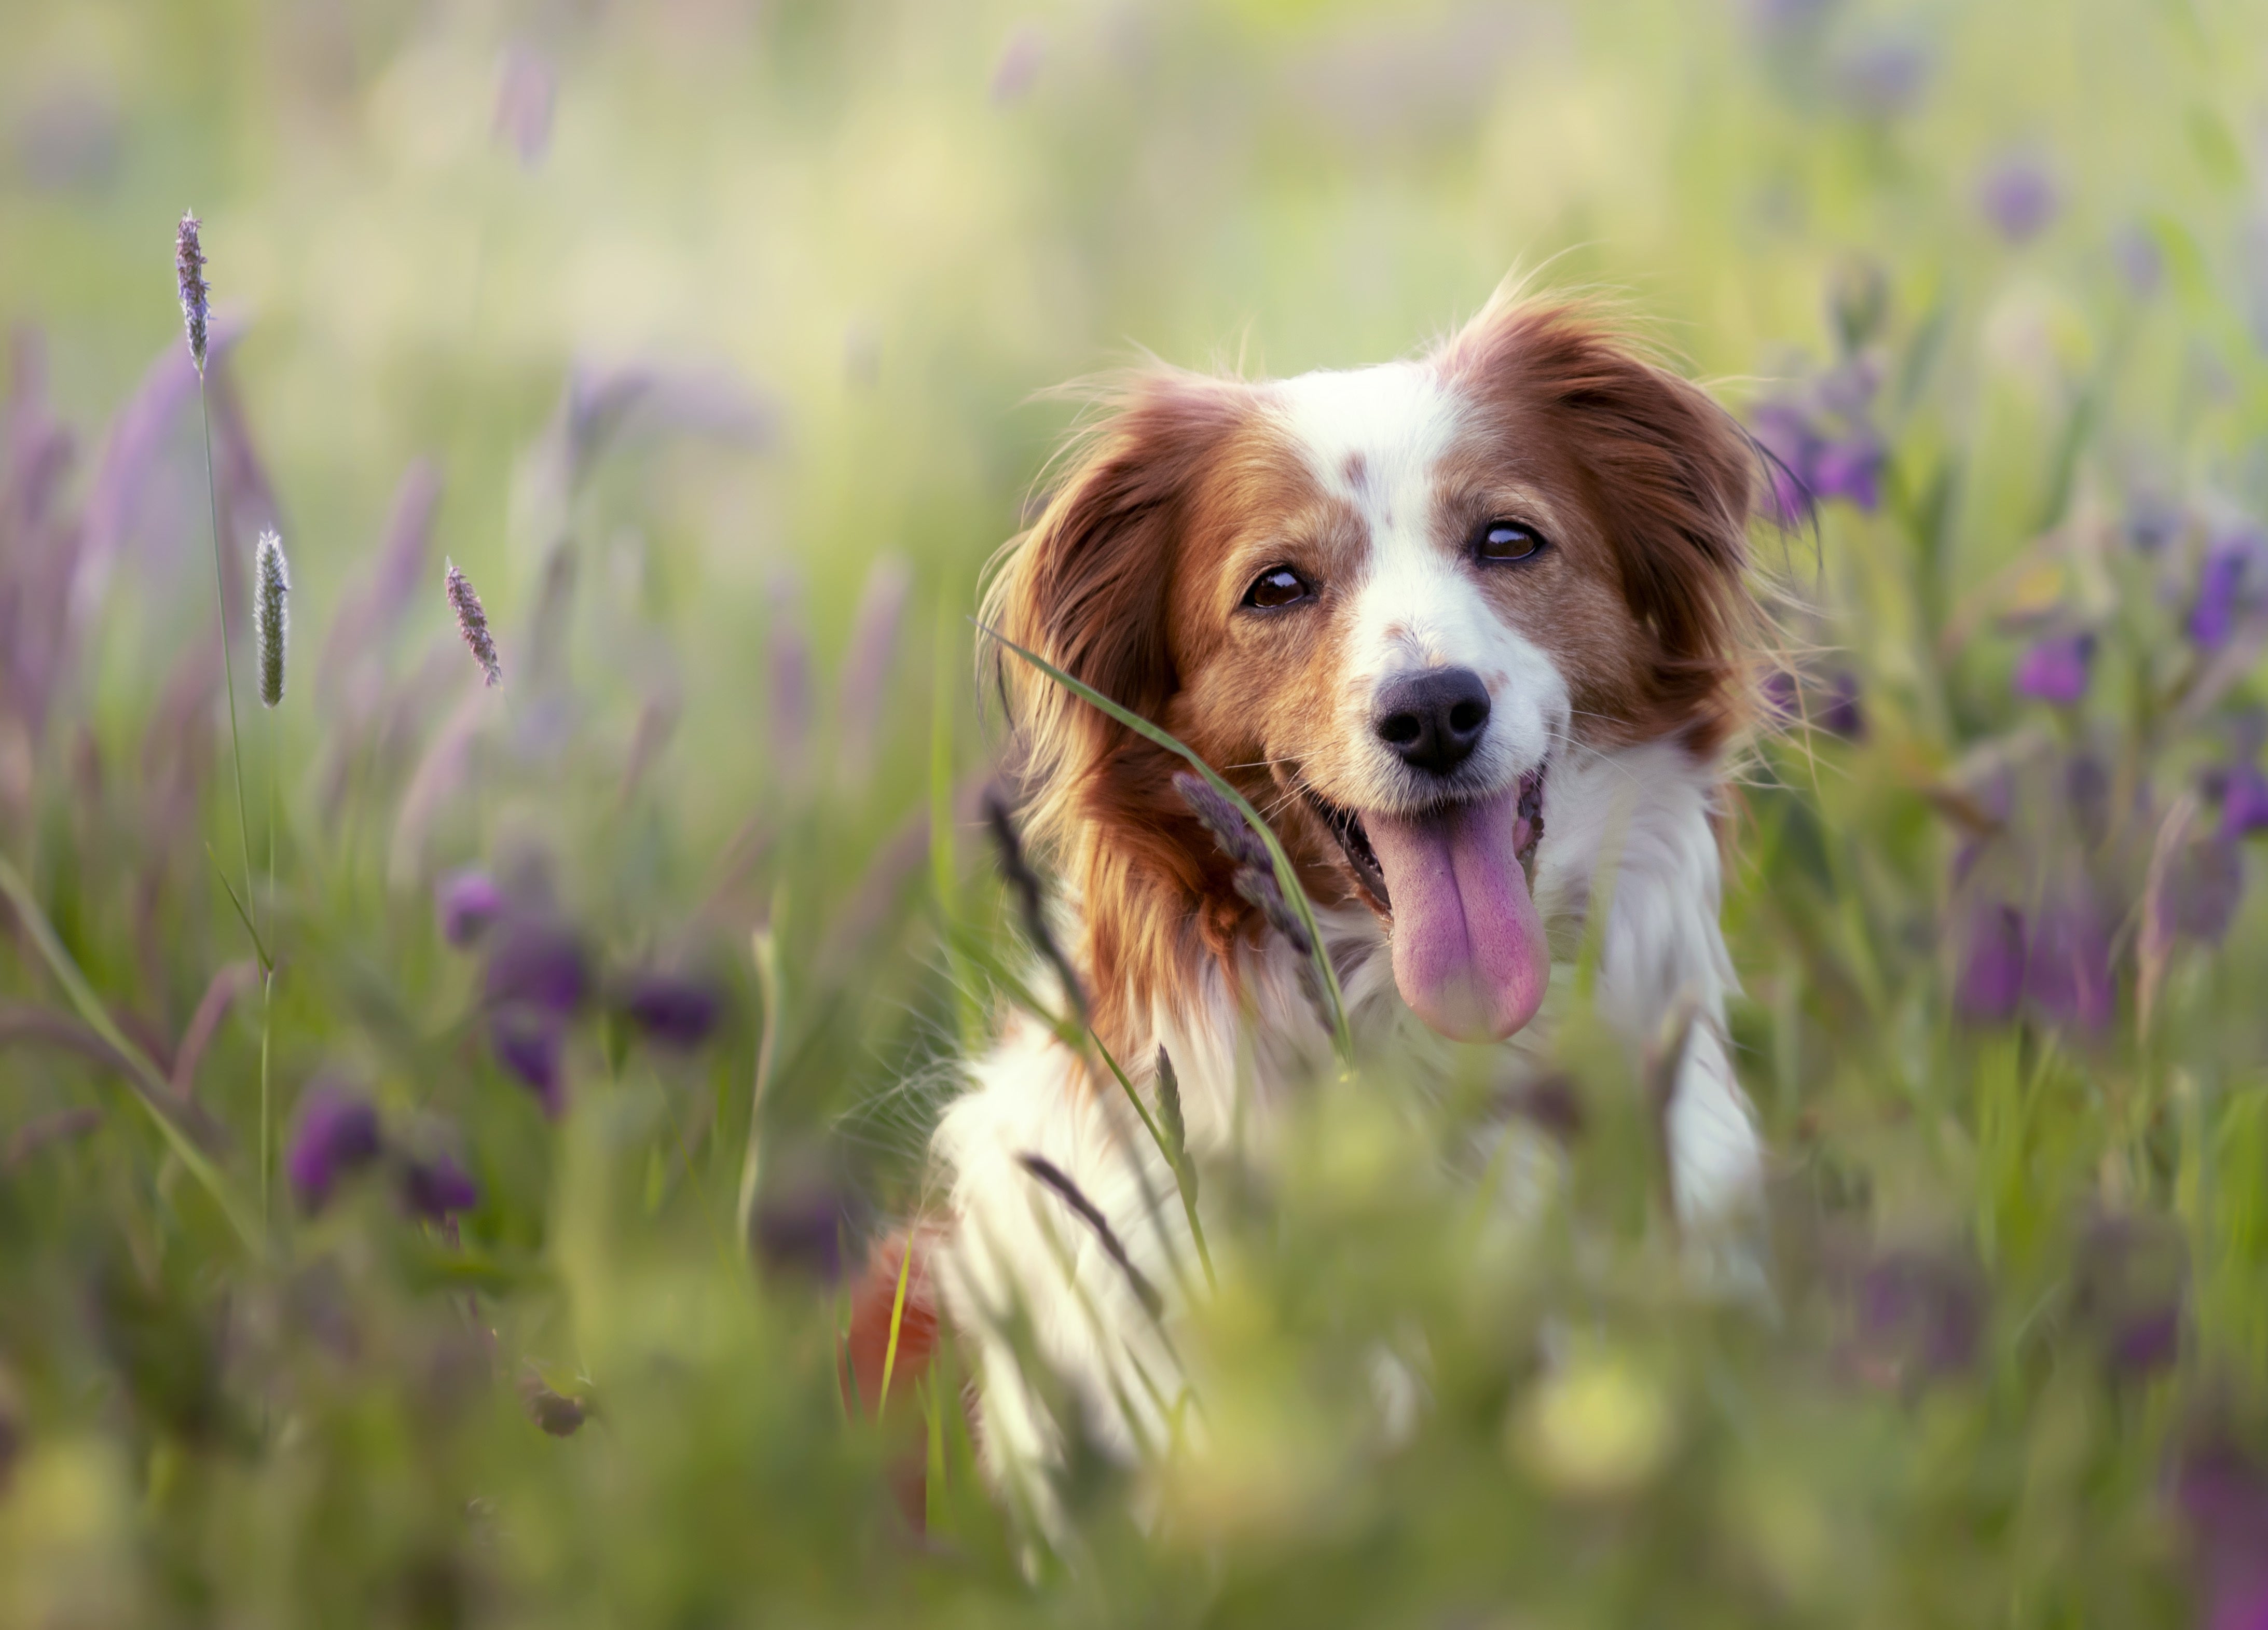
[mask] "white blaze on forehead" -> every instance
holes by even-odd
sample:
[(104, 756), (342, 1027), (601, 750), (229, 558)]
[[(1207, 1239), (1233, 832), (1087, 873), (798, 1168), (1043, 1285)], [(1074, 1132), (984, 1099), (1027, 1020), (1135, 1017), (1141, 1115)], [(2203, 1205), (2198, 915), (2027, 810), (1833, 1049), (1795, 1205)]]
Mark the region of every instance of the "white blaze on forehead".
[(1350, 371), (1316, 371), (1289, 379), (1274, 387), (1275, 400), (1292, 437), (1310, 458), (1327, 490), (1359, 503), (1375, 527), (1381, 519), (1423, 528), (1430, 506), (1432, 473), (1454, 442), (1459, 402), (1432, 371), (1417, 363), (1395, 363)]
[(1434, 496), (1440, 466), (1454, 447), (1464, 403), (1430, 368), (1404, 362), (1351, 371), (1309, 373), (1275, 386), (1275, 403), (1286, 430), (1308, 459), (1324, 490), (1351, 505), (1365, 522), (1367, 550), (1345, 614), (1342, 664), (1334, 702), (1348, 773), (1374, 790), (1373, 806), (1390, 806), (1407, 799), (1406, 774), (1370, 729), (1377, 687), (1396, 675), (1425, 668), (1467, 667), (1479, 675), (1491, 695), (1491, 718), (1474, 766), (1482, 782), (1505, 786), (1542, 760), (1568, 718), (1569, 688), (1546, 654), (1502, 620), (1460, 555), (1457, 540), (1437, 536)]

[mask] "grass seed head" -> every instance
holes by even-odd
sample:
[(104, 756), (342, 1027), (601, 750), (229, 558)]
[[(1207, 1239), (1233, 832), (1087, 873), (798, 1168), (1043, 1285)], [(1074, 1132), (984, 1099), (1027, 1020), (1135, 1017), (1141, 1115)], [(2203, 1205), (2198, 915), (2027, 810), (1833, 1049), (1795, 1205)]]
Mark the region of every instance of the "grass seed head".
[(446, 584), (448, 599), (456, 617), (461, 635), (483, 672), (488, 687), (499, 686), (502, 672), (480, 597), (461, 571), (451, 562), (446, 562)]
[(178, 228), (176, 253), (179, 295), (190, 351), (200, 378), (204, 375), (208, 353), (209, 286), (202, 275), (205, 261), (201, 245), (199, 219), (191, 212), (185, 212)]
[(289, 624), (288, 598), (291, 587), (286, 558), (278, 534), (271, 530), (261, 532), (256, 547), (254, 626), (258, 663), (260, 698), (264, 707), (273, 709), (279, 704), (284, 694)]
[(1233, 884), (1237, 892), (1263, 914), (1266, 921), (1302, 957), (1312, 955), (1313, 943), (1302, 921), (1284, 896), (1268, 848), (1236, 806), (1199, 775), (1182, 771), (1173, 777), (1174, 787), (1235, 868)]

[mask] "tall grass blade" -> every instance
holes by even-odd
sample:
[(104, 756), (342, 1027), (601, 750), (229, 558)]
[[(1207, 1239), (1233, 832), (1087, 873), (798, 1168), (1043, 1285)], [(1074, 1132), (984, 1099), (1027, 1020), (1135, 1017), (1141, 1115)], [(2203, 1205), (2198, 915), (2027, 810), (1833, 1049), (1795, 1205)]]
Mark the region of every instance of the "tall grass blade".
[(225, 1177), (176, 1120), (167, 1083), (149, 1056), (118, 1027), (61, 941), (20, 874), (4, 856), (0, 856), (0, 892), (7, 895), (26, 930), (85, 1023), (129, 1066), (136, 1099), (143, 1105), (184, 1167), (204, 1187), (252, 1254), (263, 1255), (266, 1243), (259, 1223)]
[(1278, 885), (1301, 920), (1311, 941), (1311, 955), (1328, 1003), (1335, 1047), (1344, 1073), (1351, 1075), (1354, 1068), (1354, 1046), (1343, 988), (1329, 956), (1314, 911), (1278, 838), (1253, 806), (1196, 753), (1160, 728), (980, 622), (979, 630), (1114, 720), (1184, 760), (1218, 792), (1235, 806), (1266, 846)]

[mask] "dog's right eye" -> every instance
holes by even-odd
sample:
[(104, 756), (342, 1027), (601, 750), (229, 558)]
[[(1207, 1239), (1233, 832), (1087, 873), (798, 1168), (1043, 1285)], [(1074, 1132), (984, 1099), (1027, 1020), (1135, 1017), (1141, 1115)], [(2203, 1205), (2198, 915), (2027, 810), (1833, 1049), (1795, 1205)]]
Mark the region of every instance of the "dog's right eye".
[(1289, 567), (1277, 565), (1262, 573), (1247, 590), (1242, 603), (1248, 607), (1263, 610), (1279, 609), (1314, 597), (1314, 590), (1304, 577)]

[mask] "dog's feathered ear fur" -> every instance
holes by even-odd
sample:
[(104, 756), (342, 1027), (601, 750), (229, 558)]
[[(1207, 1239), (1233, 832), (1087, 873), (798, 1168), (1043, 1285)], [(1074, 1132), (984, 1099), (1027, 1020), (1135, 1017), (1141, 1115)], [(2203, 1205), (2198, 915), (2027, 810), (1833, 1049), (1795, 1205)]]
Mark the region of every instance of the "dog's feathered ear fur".
[[(1065, 472), (1035, 525), (1005, 549), (983, 605), (986, 625), (1145, 717), (1160, 720), (1179, 686), (1167, 622), (1180, 539), (1190, 524), (1204, 472), (1254, 410), (1253, 392), (1238, 381), (1155, 367), (1125, 379), (1100, 401), (1101, 415), (1065, 455)], [(1177, 761), (1012, 655), (998, 653), (999, 686), (1010, 711), (1028, 835), (1053, 857), (1086, 901), (1086, 960), (1102, 1024), (1109, 1030), (1123, 988), (1139, 995), (1170, 955), (1171, 924), (1187, 921), (1189, 897), (1204, 892), (1211, 848), (1169, 788)]]
[(1656, 721), (1690, 720), (1689, 738), (1696, 747), (1713, 747), (1738, 720), (1742, 665), (1759, 613), (1748, 587), (1748, 526), (1757, 491), (1758, 454), (1735, 421), (1697, 385), (1646, 361), (1591, 312), (1576, 305), (1503, 302), (1484, 311), (1436, 353), (1436, 365), (1470, 385), (1477, 400), (1545, 415), (1564, 428), (1619, 567), (1624, 599), (1655, 637), (1646, 711)]

